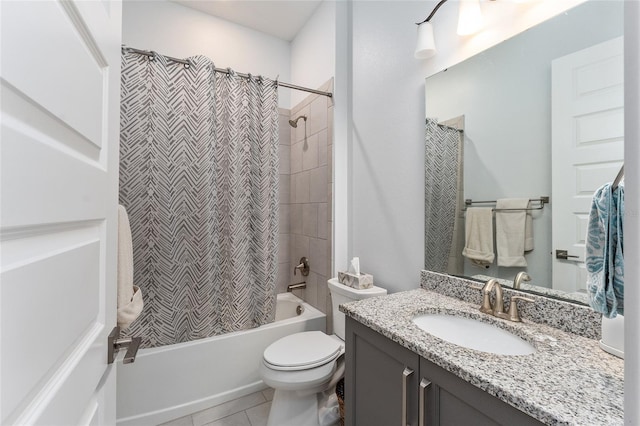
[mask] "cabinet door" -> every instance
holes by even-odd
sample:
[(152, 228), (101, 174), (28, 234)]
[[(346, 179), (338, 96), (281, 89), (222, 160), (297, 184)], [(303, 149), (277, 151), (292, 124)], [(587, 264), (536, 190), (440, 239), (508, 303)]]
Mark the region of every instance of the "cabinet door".
[(420, 363), (421, 393), (424, 397), (420, 396), (420, 401), (423, 405), (424, 412), (420, 414), (425, 417), (420, 426), (453, 426), (468, 425), (481, 426), (514, 425), (522, 426), (529, 425), (542, 425), (538, 421), (504, 402), (479, 389), (429, 361), (421, 358)]
[(355, 321), (347, 317), (346, 329), (345, 421), (348, 426), (376, 426), (417, 425), (418, 397), (417, 391), (419, 370), (419, 356)]

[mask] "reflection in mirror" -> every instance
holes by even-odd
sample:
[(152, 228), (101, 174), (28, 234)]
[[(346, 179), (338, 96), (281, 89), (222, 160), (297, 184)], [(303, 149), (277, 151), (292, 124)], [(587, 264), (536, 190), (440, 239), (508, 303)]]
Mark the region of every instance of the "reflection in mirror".
[[(622, 50), (623, 2), (588, 1), (572, 9), (427, 79), (425, 84), (427, 121), (436, 120), (438, 130), (453, 126), (461, 136), (460, 161), (446, 164), (449, 169), (460, 168), (455, 184), (447, 182), (459, 192), (445, 196), (433, 196), (433, 159), (426, 158), (425, 217), (425, 268), (485, 280), (492, 276), (511, 286), (519, 271), (526, 271), (532, 280), (521, 280), (521, 288), (585, 303), (584, 239), (592, 195), (601, 185), (614, 179), (623, 162), (623, 54)], [(516, 203), (519, 214), (497, 213), (496, 201)], [(436, 245), (444, 241), (450, 250), (438, 250), (449, 253), (445, 262), (430, 258)], [(538, 202), (522, 206), (516, 199), (536, 199), (548, 195), (551, 201), (537, 210)], [(427, 157), (440, 138), (428, 132), (426, 143)], [(444, 227), (440, 225), (447, 211), (454, 211)], [(514, 237), (508, 227), (515, 221), (517, 232)], [(465, 244), (465, 231), (476, 245)], [(521, 225), (528, 220), (531, 226), (525, 233)], [(465, 206), (463, 199), (473, 200), (473, 204)]]

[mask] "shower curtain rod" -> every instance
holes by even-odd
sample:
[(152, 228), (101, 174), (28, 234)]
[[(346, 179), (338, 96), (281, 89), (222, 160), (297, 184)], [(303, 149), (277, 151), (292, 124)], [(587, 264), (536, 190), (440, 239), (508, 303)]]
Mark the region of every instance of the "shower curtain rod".
[[(282, 87), (298, 90), (320, 95), (326, 96), (332, 99), (333, 95), (332, 93), (304, 87), (295, 85), (288, 83), (280, 82), (276, 80), (277, 86)], [(152, 57), (156, 54), (154, 52), (142, 50), (125, 46), (122, 46), (122, 50), (123, 49), (134, 53)], [(188, 60), (180, 59), (164, 55), (167, 59), (177, 63), (180, 63), (188, 67), (191, 65)], [(217, 68), (217, 66), (214, 70), (221, 73), (229, 74), (229, 69)], [(236, 76), (237, 75), (244, 78), (248, 78), (250, 74), (245, 74), (236, 72)]]
[(462, 133), (465, 132), (461, 129), (459, 129), (445, 124), (437, 123), (438, 126), (452, 130)]

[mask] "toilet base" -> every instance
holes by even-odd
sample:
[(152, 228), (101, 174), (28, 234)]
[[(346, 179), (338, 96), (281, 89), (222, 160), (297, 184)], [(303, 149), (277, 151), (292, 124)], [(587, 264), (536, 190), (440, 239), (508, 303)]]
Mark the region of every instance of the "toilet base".
[(313, 393), (311, 394), (302, 395), (296, 391), (276, 390), (273, 399), (268, 419), (267, 426), (319, 426), (318, 415), (318, 394)]
[(339, 426), (340, 422), (340, 416), (338, 402), (334, 389), (333, 389), (313, 395), (302, 395), (298, 394), (294, 391), (275, 391), (274, 397), (267, 424), (267, 426)]
[(313, 387), (296, 390), (287, 390), (275, 388), (275, 391), (268, 419), (267, 426), (326, 426), (339, 424), (326, 420), (332, 416), (323, 415), (322, 418), (324, 423), (320, 423), (320, 412), (319, 408), (325, 406), (330, 395), (335, 395), (335, 387), (337, 383), (344, 375), (345, 367), (344, 356), (341, 356), (336, 363), (332, 376), (321, 384)]

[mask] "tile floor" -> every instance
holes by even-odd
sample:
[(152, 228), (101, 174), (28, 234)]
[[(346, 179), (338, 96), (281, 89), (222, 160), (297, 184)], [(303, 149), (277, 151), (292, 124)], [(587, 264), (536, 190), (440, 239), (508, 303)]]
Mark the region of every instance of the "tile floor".
[(204, 410), (174, 420), (163, 424), (160, 426), (264, 426), (266, 425), (274, 390), (268, 389), (263, 391), (254, 393)]

